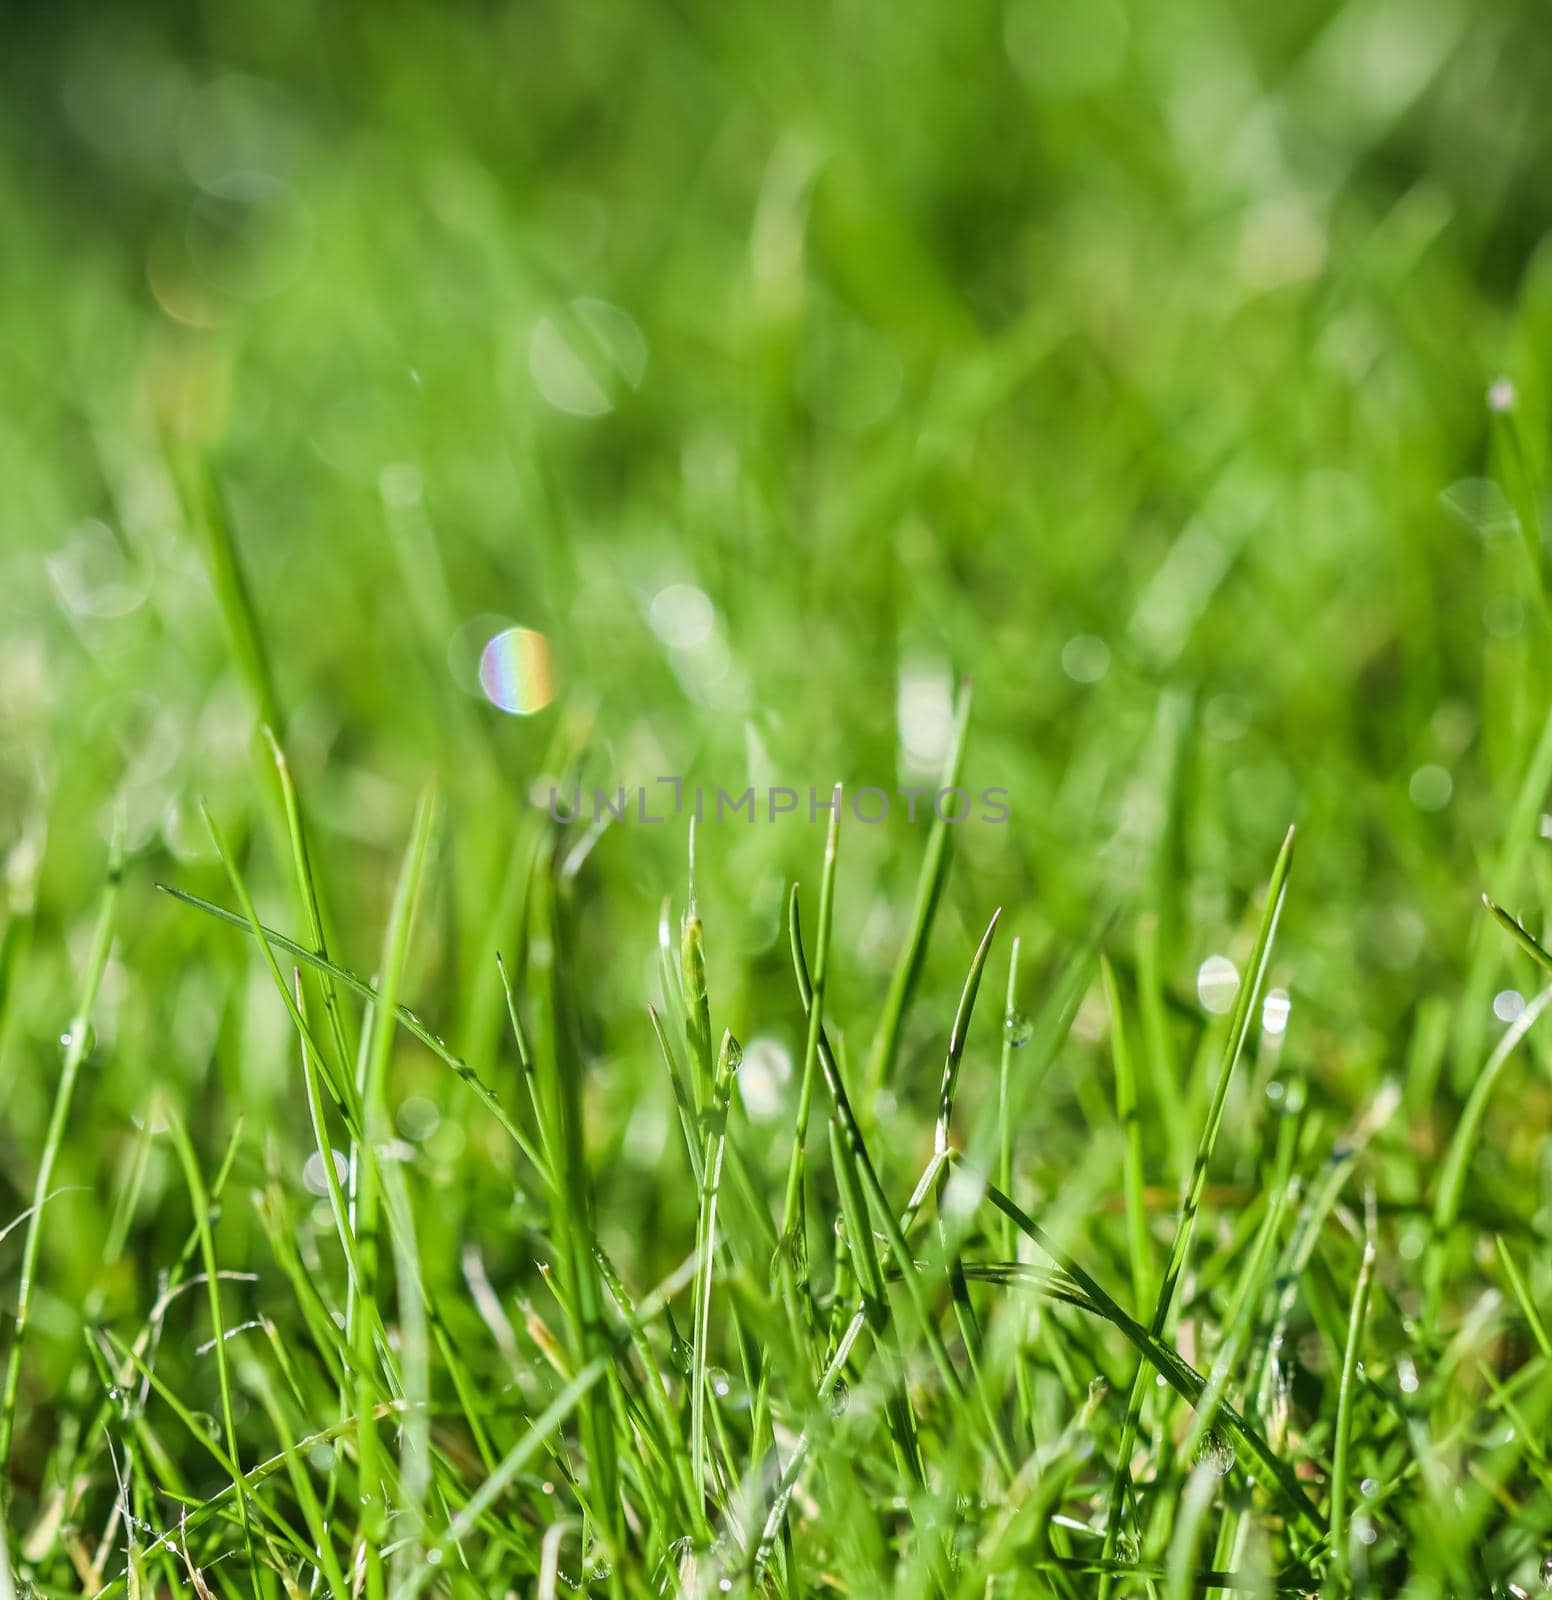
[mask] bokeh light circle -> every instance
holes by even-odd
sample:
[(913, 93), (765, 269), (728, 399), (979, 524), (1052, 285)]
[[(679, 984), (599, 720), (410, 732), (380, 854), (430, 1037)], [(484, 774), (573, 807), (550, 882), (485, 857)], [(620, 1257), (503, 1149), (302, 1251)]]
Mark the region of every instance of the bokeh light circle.
[(488, 640), (480, 656), (479, 681), (486, 698), (497, 707), (513, 715), (531, 715), (545, 708), (556, 697), (550, 641), (542, 633), (522, 627), (510, 627), (498, 632)]

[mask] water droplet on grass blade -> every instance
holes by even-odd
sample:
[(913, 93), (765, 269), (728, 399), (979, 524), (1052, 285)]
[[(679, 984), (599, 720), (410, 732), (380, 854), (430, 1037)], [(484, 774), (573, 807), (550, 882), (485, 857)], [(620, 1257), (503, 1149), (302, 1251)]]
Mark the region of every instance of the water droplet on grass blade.
[(1235, 1455), (1232, 1443), (1222, 1431), (1215, 1427), (1209, 1427), (1197, 1447), (1195, 1455), (1196, 1465), (1209, 1465), (1220, 1477), (1226, 1475), (1234, 1463)]
[(1011, 1048), (1021, 1048), (1027, 1045), (1033, 1036), (1034, 1028), (1032, 1021), (1026, 1014), (1014, 1009), (1009, 1009), (1005, 1015), (1004, 1026), (1006, 1040)]
[[(315, 1151), (307, 1158), (303, 1168), (302, 1179), (305, 1188), (311, 1193), (318, 1196), (327, 1196), (329, 1192), (328, 1178), (321, 1154)], [(342, 1185), (347, 1181), (349, 1172), (348, 1160), (342, 1152), (335, 1150), (331, 1152), (337, 1181)]]
[(1226, 1014), (1232, 1009), (1239, 985), (1239, 973), (1233, 961), (1222, 955), (1210, 955), (1200, 966), (1197, 977), (1197, 990), (1200, 1002), (1206, 1010), (1215, 1014)]

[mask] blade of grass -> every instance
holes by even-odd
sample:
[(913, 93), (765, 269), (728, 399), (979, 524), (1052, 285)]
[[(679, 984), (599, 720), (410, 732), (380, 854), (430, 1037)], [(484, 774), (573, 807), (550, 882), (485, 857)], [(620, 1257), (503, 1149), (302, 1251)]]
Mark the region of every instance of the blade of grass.
[[(1161, 1338), (1167, 1328), (1178, 1284), (1186, 1268), (1208, 1168), (1221, 1124), (1230, 1084), (1252, 1021), (1284, 897), (1293, 851), (1295, 832), (1290, 828), (1273, 868), (1255, 941), (1233, 1012), (1219, 1072), (1186, 1187), (1177, 1228), (1148, 1330), (1154, 1338)], [(1104, 1551), (1107, 1560), (1116, 1554), (1125, 1504), (1131, 1486), (1130, 1461), (1147, 1386), (1144, 1367), (1139, 1363), (1127, 1405), (1110, 1494)], [(1102, 1579), (1099, 1600), (1108, 1600), (1110, 1582)]]
[[(806, 1149), (814, 1086), (818, 1070), (818, 1046), (822, 1025), (828, 969), (842, 801), (841, 785), (834, 786), (822, 868), (816, 953), (805, 1033), (804, 1055), (783, 1202), (778, 1248), (780, 1275), (796, 1341), (813, 1345), (817, 1335), (809, 1277), (804, 1189), (806, 1177)], [(796, 918), (796, 884), (789, 895), (789, 924)]]
[(1365, 1241), (1351, 1304), (1341, 1370), (1330, 1485), (1330, 1547), (1339, 1568), (1345, 1571), (1348, 1565), (1349, 1540), (1346, 1508), (1358, 1361), (1363, 1339), (1376, 1259), (1375, 1245), (1371, 1234)]
[(171, 475), (187, 521), (201, 545), (221, 615), (227, 627), (232, 654), (252, 698), (258, 723), (279, 730), (283, 725), (273, 674), (227, 510), (214, 474), (203, 456), (164, 433), (163, 442)]
[(1141, 1119), (1133, 1061), (1127, 1036), (1121, 997), (1115, 973), (1107, 957), (1100, 956), (1101, 980), (1110, 1021), (1112, 1055), (1115, 1073), (1117, 1117), (1124, 1131), (1124, 1188), (1134, 1303), (1139, 1311), (1149, 1302), (1150, 1256), (1146, 1214)]
[[(918, 879), (909, 934), (893, 972), (880, 1023), (867, 1064), (865, 1084), (869, 1099), (889, 1083), (898, 1051), (901, 1028), (921, 974), (933, 924), (948, 870), (950, 826), (941, 812), (936, 812)], [(972, 701), (971, 682), (966, 678), (960, 687), (955, 706), (953, 728), (938, 791), (956, 788), (963, 763)]]
[(219, 1276), (206, 1188), (189, 1135), (175, 1108), (164, 1100), (161, 1112), (184, 1175), (192, 1205), (206, 1281), (214, 1351), (222, 1410), (222, 1421), (227, 1457), (236, 1494), (237, 1513), (250, 1563), (250, 1589), (257, 1600), (260, 1592), (247, 1494), (241, 1489), (241, 1472)]
[[(947, 1162), (937, 1184), (935, 1200), (941, 1246), (948, 1265), (951, 1294), (971, 1374), (970, 1381), (980, 1407), (984, 1429), (1004, 1476), (1011, 1481), (1015, 1469), (994, 1406), (987, 1391), (980, 1360), (980, 1336), (959, 1252), (951, 1236), (944, 1208), (949, 1186)], [(962, 1062), (980, 983), (1001, 916), (1000, 907), (993, 914), (972, 958), (953, 1021), (940, 1087), (938, 1112), (934, 1130), (934, 1153), (947, 1157), (952, 1116)]]
[[(253, 936), (265, 951), (277, 950), (310, 967), (329, 972), (342, 985), (375, 1005), (379, 993), (372, 984), (334, 962), (320, 957), (303, 944), (263, 924), (170, 885), (160, 884), (156, 887), (173, 898)], [(421, 1021), (415, 1013), (402, 1004), (394, 1007), (393, 1016), (398, 1023), (476, 1092), (477, 1096), (520, 1151), (532, 1162), (541, 1181), (547, 1181), (545, 1170), (531, 1143), (501, 1103), (494, 1090)], [(338, 1104), (346, 1104), (346, 1091), (324, 1079), (334, 1092)], [(282, 977), (279, 982), (290, 1006), (295, 1004)]]
[(123, 870), (122, 821), (116, 824), (101, 901), (70, 1024), (64, 1039), (64, 1056), (51, 1107), (27, 1221), (17, 1279), (16, 1309), (0, 1402), (0, 1512), (3, 1507), (18, 1401), (23, 1347), (29, 1323), (46, 1202), (51, 1192), (53, 1173), (64, 1141), (79, 1072), (92, 1043), (92, 1017), (113, 943), (116, 913)]
[(1425, 1271), (1425, 1313), (1428, 1324), (1435, 1324), (1441, 1306), (1446, 1272), (1446, 1241), (1458, 1218), (1468, 1167), (1479, 1142), (1489, 1099), (1504, 1069), (1519, 1044), (1552, 1001), (1552, 984), (1536, 995), (1505, 1030), (1479, 1074), (1456, 1125), (1439, 1172), (1432, 1217), (1432, 1229)]
[(691, 1383), (691, 1481), (694, 1486), (696, 1508), (705, 1534), (711, 1532), (705, 1516), (706, 1480), (706, 1403), (709, 1386), (708, 1367), (712, 1290), (717, 1240), (717, 1208), (733, 1079), (741, 1051), (730, 1032), (723, 1033), (706, 1119), (705, 1148), (696, 1241), (697, 1266), (694, 1287)]
[[(818, 1036), (818, 1058), (831, 1099), (838, 1131), (838, 1147), (843, 1165), (849, 1166), (883, 1230), (891, 1256), (901, 1270), (901, 1277), (920, 1333), (951, 1397), (961, 1405), (966, 1397), (962, 1381), (933, 1318), (922, 1279), (877, 1173), (822, 1026)], [(797, 896), (791, 899), (791, 943), (800, 996), (807, 1009), (813, 990), (803, 946)]]
[(1505, 1240), (1500, 1235), (1495, 1241), (1496, 1251), (1513, 1293), (1542, 1356), (1552, 1362), (1552, 1340), (1549, 1336), (1543, 1320), (1532, 1299), (1524, 1279), (1510, 1252)]
[[(1178, 1353), (1128, 1315), (1097, 1281), (1008, 1196), (990, 1182), (985, 1187), (985, 1199), (1007, 1217), (1083, 1290), (1102, 1317), (1113, 1325), (1175, 1392), (1194, 1407), (1201, 1402), (1208, 1389), (1207, 1380), (1191, 1369)], [(1263, 1434), (1225, 1400), (1219, 1408), (1228, 1425), (1242, 1439), (1264, 1468), (1264, 1477), (1292, 1513), (1314, 1531), (1324, 1532), (1324, 1526), (1288, 1464), (1275, 1452)]]
[[(355, 1092), (360, 1109), (360, 1137), (353, 1138), (350, 1159), (352, 1217), (361, 1274), (360, 1301), (376, 1301), (378, 1270), (378, 1208), (382, 1191), (382, 1176), (373, 1145), (390, 1133), (385, 1090), (398, 1001), (435, 814), (434, 794), (429, 788), (421, 797), (398, 878), (383, 943), (378, 1002), (370, 1014), (366, 1044), (359, 1063)], [(355, 1393), (361, 1526), (368, 1600), (379, 1600), (383, 1593), (382, 1550), (392, 1509), (386, 1498), (371, 1384), (359, 1375)], [(346, 1331), (356, 1353), (359, 1374), (369, 1368), (374, 1358), (374, 1332), (371, 1319), (364, 1314)]]

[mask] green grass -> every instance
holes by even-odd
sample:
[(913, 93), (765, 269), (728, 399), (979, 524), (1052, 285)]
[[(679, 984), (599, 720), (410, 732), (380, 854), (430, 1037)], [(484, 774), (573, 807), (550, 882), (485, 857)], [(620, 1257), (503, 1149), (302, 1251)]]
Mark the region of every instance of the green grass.
[[(1552, 45), (1531, 0), (1338, 0), (830, 7), (212, 4), (150, 0), (93, 14), (16, 8), (0, 74), (0, 1372), (0, 1596), (648, 1597), (973, 1600), (1291, 1593), (1440, 1600), (1538, 1593), (1552, 1546), (1552, 1035), (1552, 717), (1547, 487), (1552, 280), (1544, 174)], [(552, 703), (508, 716), (480, 690), (480, 648), (510, 625), (549, 639)], [(974, 797), (962, 822), (896, 796), (884, 821), (870, 792), (954, 786)], [(563, 824), (548, 797), (598, 789), (631, 809)]]

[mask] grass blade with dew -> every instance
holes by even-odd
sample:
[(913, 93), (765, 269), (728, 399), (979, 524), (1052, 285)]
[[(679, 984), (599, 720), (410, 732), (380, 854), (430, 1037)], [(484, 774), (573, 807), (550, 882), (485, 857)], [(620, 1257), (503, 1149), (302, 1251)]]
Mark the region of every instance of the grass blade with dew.
[(1376, 1250), (1373, 1234), (1373, 1205), (1371, 1199), (1359, 1270), (1352, 1298), (1342, 1362), (1333, 1448), (1329, 1503), (1330, 1539), (1331, 1552), (1340, 1569), (1345, 1571), (1348, 1565), (1349, 1540), (1346, 1507), (1355, 1400), (1359, 1362), (1375, 1268)]
[(1484, 893), (1482, 897), (1483, 903), (1493, 918), (1510, 936), (1516, 944), (1545, 970), (1552, 973), (1552, 956), (1520, 921)]
[[(356, 1245), (361, 1275), (360, 1295), (364, 1301), (376, 1298), (378, 1273), (378, 1211), (383, 1183), (374, 1146), (390, 1132), (385, 1089), (395, 1026), (395, 1016), (435, 815), (435, 793), (428, 788), (421, 796), (399, 874), (384, 936), (378, 999), (371, 1012), (365, 1049), (360, 1057), (355, 1089), (360, 1111), (360, 1137), (353, 1140), (350, 1157), (351, 1193)], [(375, 1398), (365, 1377), (357, 1376), (356, 1400), (359, 1489), (368, 1600), (378, 1600), (383, 1592), (382, 1553), (391, 1508), (385, 1499), (379, 1440), (373, 1409)], [(348, 1332), (362, 1371), (373, 1361), (373, 1327), (364, 1314)]]
[(1504, 1031), (1479, 1074), (1459, 1117), (1440, 1168), (1433, 1209), (1431, 1234), (1425, 1270), (1424, 1303), (1426, 1323), (1434, 1325), (1441, 1306), (1445, 1280), (1447, 1239), (1459, 1215), (1468, 1166), (1477, 1147), (1491, 1094), (1515, 1050), (1552, 1000), (1552, 984), (1538, 992)]
[(696, 1116), (692, 1092), (689, 1088), (657, 1009), (648, 1004), (649, 1020), (666, 1067), (688, 1157), (695, 1179), (698, 1185), (701, 1177), (702, 1148), (696, 1134)]
[[(244, 1370), (247, 1386), (258, 1397), (278, 1442), (293, 1495), (305, 1521), (316, 1553), (315, 1564), (325, 1583), (331, 1600), (350, 1600), (350, 1589), (340, 1566), (332, 1535), (307, 1468), (301, 1458), (294, 1433), (288, 1423), (271, 1379), (260, 1363), (251, 1360)], [(265, 1325), (272, 1342), (276, 1337), (271, 1325)]]
[[(1552, 711), (1548, 715), (1527, 759), (1501, 832), (1501, 845), (1488, 867), (1488, 893), (1482, 897), (1493, 918), (1543, 966), (1547, 965), (1536, 942), (1516, 920), (1503, 910), (1496, 899), (1518, 891), (1528, 872), (1527, 858), (1539, 836), (1538, 818), (1544, 809), (1552, 779)], [(1470, 1077), (1485, 1052), (1499, 953), (1485, 926), (1479, 925), (1472, 935), (1470, 958), (1450, 1034), (1450, 1082), (1459, 1095), (1468, 1093)]]
[[(920, 978), (936, 912), (948, 871), (950, 826), (942, 813), (936, 810), (918, 880), (908, 936), (892, 975), (879, 1027), (870, 1052), (865, 1079), (869, 1097), (888, 1084), (894, 1068), (903, 1021)], [(953, 728), (939, 786), (939, 793), (957, 787), (965, 753), (972, 700), (971, 682), (968, 678), (961, 683), (955, 706)]]
[[(1178, 1353), (1130, 1316), (1101, 1285), (1032, 1218), (994, 1184), (985, 1184), (985, 1200), (1009, 1219), (1089, 1297), (1099, 1315), (1115, 1327), (1165, 1383), (1193, 1407), (1200, 1404), (1208, 1388), (1207, 1380), (1193, 1370)], [(1226, 1401), (1220, 1401), (1220, 1413), (1261, 1464), (1265, 1481), (1281, 1498), (1290, 1512), (1317, 1533), (1325, 1529), (1289, 1465), (1274, 1451), (1262, 1432)]]
[(250, 1563), (250, 1586), (256, 1600), (261, 1595), (249, 1511), (249, 1497), (242, 1484), (226, 1332), (207, 1191), (188, 1132), (175, 1108), (165, 1098), (161, 1109), (175, 1153), (182, 1168), (193, 1211), (205, 1276), (222, 1413), (223, 1434), (236, 1498), (237, 1513)]
[[(70, 1024), (62, 1041), (64, 1050), (59, 1080), (56, 1085), (32, 1196), (17, 1276), (16, 1309), (0, 1399), (0, 1484), (4, 1479), (10, 1462), (20, 1383), (22, 1353), (30, 1315), (45, 1208), (51, 1189), (54, 1169), (63, 1146), (78, 1076), (92, 1042), (92, 1018), (112, 948), (118, 899), (124, 869), (122, 816), (116, 822), (108, 859), (105, 885)], [(0, 1487), (0, 1509), (5, 1493)]]
[[(212, 842), (244, 914), (239, 918), (228, 912), (223, 915), (249, 930), (258, 943), (266, 966), (299, 1035), (309, 1040), (315, 1061), (326, 1066), (323, 1080), (336, 1104), (359, 1125), (360, 1101), (343, 1063), (333, 1068), (302, 1014), (282, 972), (272, 946), (276, 944), (303, 960), (303, 947), (271, 939), (259, 921), (252, 897), (223, 832), (208, 805), (202, 805), (202, 814)], [(323, 958), (309, 954), (304, 958), (315, 963)]]
[[(1030, 1027), (1018, 1009), (1021, 939), (1016, 935), (1011, 942), (999, 1059), (997, 1107), (997, 1182), (1006, 1193), (1013, 1190), (1013, 1134), (1015, 1121), (1011, 1093), (1013, 1053), (1030, 1042), (1023, 1036)], [(1024, 1448), (1033, 1449), (1035, 1434), (1034, 1387), (1021, 1349), (1015, 1351), (1014, 1377), (1018, 1415), (1022, 1422)], [(1005, 1257), (1013, 1258), (1017, 1250), (1017, 1233), (1008, 1218), (1002, 1218), (1001, 1249)]]
[[(1230, 1084), (1250, 1029), (1283, 902), (1292, 859), (1295, 833), (1290, 827), (1275, 863), (1266, 893), (1265, 904), (1245, 976), (1238, 993), (1216, 1083), (1187, 1184), (1176, 1232), (1149, 1326), (1151, 1337), (1160, 1338), (1167, 1329), (1177, 1287), (1186, 1267), (1209, 1164), (1221, 1124)], [(1130, 1483), (1130, 1459), (1146, 1391), (1145, 1368), (1139, 1363), (1127, 1406), (1110, 1494), (1104, 1553), (1107, 1559), (1115, 1557)], [(1099, 1600), (1107, 1600), (1111, 1584), (1102, 1579)]]
[[(157, 887), (175, 900), (253, 936), (267, 954), (277, 950), (307, 966), (329, 972), (342, 985), (373, 1004), (378, 1001), (378, 991), (370, 982), (336, 963), (316, 955), (306, 945), (250, 917), (242, 915), (172, 885), (158, 883)], [(547, 1174), (530, 1141), (503, 1106), (495, 1092), (470, 1065), (451, 1051), (442, 1039), (430, 1031), (413, 1011), (401, 1004), (394, 1007), (394, 1020), (470, 1087), (503, 1130), (534, 1167), (541, 1181), (548, 1184)], [(347, 1092), (329, 1078), (323, 1079), (331, 1094), (341, 1106), (348, 1104)], [(288, 1009), (294, 1003), (287, 988)]]

